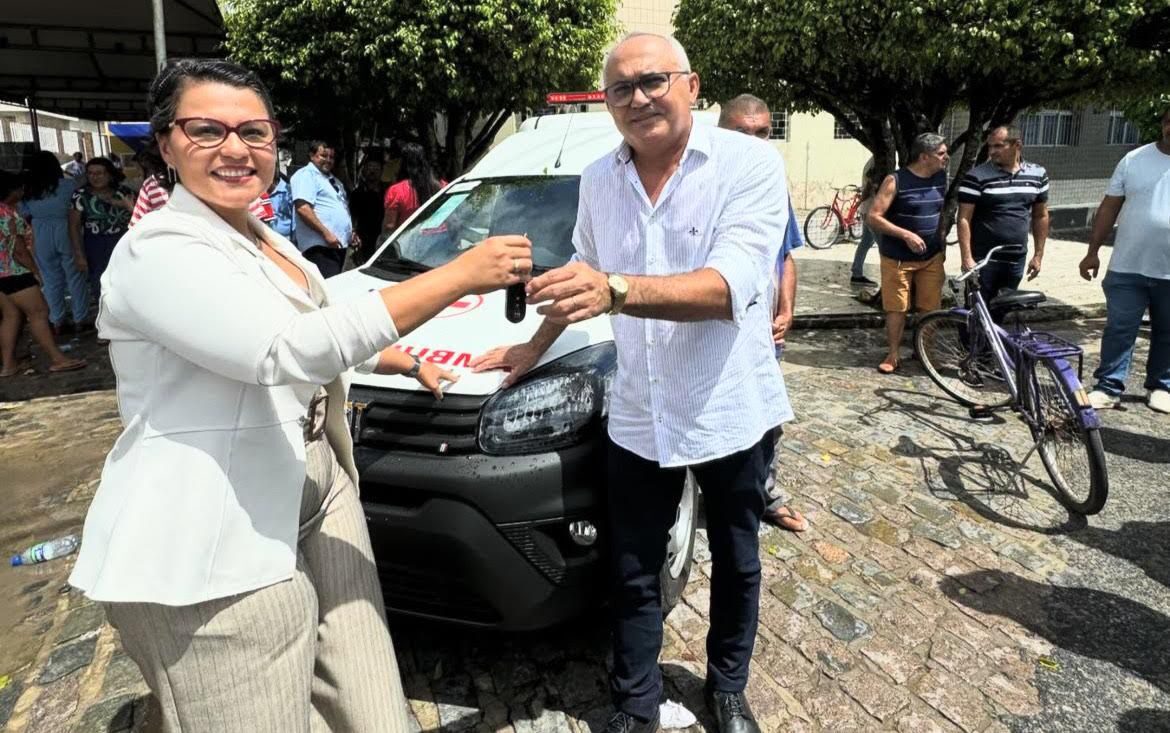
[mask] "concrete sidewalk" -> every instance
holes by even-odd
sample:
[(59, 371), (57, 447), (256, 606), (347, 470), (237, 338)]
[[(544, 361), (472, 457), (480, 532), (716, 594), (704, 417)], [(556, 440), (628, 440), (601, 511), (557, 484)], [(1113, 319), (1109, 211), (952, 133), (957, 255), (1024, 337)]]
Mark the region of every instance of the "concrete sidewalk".
[[(860, 288), (849, 286), (850, 268), (857, 246), (855, 242), (843, 241), (826, 250), (815, 250), (806, 245), (794, 253), (798, 271), (798, 286), (794, 329), (876, 327), (884, 322), (879, 302), (868, 303), (877, 287)], [(1104, 276), (1112, 250), (1108, 247), (1102, 248), (1100, 255), (1102, 266), (1098, 279), (1089, 283), (1079, 276), (1078, 265), (1087, 250), (1086, 243), (1067, 240), (1049, 239), (1046, 246), (1042, 272), (1034, 281), (1022, 283), (1022, 289), (1043, 291), (1049, 299), (1029, 320), (1046, 320), (1104, 316), (1105, 301), (1100, 281)], [(958, 245), (947, 246), (946, 270), (950, 277), (961, 273)], [(880, 280), (878, 251), (875, 245), (867, 255), (865, 273), (875, 282)], [(944, 305), (951, 292), (948, 286), (944, 291)]]

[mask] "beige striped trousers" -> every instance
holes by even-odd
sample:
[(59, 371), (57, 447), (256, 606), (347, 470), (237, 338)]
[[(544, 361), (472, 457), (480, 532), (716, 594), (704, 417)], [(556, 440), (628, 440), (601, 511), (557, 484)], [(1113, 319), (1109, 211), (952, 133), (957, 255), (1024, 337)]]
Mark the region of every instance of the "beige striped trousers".
[(395, 733), (408, 731), (407, 707), (387, 623), (363, 511), (351, 480), (338, 464), (325, 438), (307, 444), (307, 474), (301, 509), (301, 533), (293, 579), (240, 595), (181, 607), (144, 603), (104, 603), (107, 616), (159, 701), (165, 730), (177, 733), (285, 733), (331, 731), (350, 733)]

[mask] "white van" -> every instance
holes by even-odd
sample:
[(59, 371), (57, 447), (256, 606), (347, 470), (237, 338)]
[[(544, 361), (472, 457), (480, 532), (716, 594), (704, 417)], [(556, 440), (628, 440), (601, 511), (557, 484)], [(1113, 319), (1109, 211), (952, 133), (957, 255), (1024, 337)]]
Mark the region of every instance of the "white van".
[[(470, 359), (495, 346), (528, 340), (542, 320), (532, 307), (517, 325), (506, 320), (504, 293), (465, 297), (405, 338), (396, 346), (462, 375), (439, 402), (410, 378), (357, 374), (350, 395), (351, 421), (364, 505), (388, 609), (395, 612), (509, 630), (544, 628), (596, 607), (604, 598), (606, 548), (604, 440), (609, 388), (617, 362), (609, 320), (603, 317), (568, 327), (531, 373), (511, 388), (500, 391), (503, 372), (474, 374), (467, 368)], [(621, 140), (608, 113), (581, 113), (533, 117), (409, 218), (362, 267), (326, 281), (333, 295), (342, 298), (398, 282), (445, 262), (492, 234), (526, 234), (532, 240), (535, 268), (545, 270), (564, 265), (572, 255), (580, 173), (588, 164), (615, 149)], [(689, 576), (696, 521), (696, 489), (689, 477), (663, 568), (663, 601), (669, 608), (681, 594)], [(698, 124), (715, 124), (712, 113), (695, 113)]]

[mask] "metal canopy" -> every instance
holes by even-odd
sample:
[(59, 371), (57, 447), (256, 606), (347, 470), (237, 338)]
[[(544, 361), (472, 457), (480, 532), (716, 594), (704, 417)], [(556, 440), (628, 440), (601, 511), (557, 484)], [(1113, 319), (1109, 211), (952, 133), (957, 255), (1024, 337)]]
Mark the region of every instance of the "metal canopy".
[[(148, 86), (156, 72), (151, 0), (0, 0), (4, 7), (0, 15), (0, 97), (21, 104), (27, 97), (37, 109), (96, 120), (140, 120), (146, 118), (145, 99)], [(165, 18), (167, 57), (222, 56), (223, 22), (216, 0), (162, 0)]]

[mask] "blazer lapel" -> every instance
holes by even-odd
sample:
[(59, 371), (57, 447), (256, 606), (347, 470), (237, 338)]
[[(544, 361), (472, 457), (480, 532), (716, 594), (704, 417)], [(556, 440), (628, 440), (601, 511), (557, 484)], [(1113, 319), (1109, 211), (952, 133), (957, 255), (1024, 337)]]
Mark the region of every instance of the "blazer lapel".
[[(193, 215), (232, 245), (249, 256), (259, 258), (262, 272), (273, 286), (292, 301), (303, 311), (317, 309), (317, 302), (291, 279), (264, 256), (253, 243), (221, 218), (209, 207), (179, 184), (177, 183), (167, 205), (175, 210)], [(322, 296), (320, 302), (326, 303), (324, 282), (316, 267), (306, 260), (292, 244), (254, 216), (248, 215), (252, 229), (304, 272), (313, 294)]]

